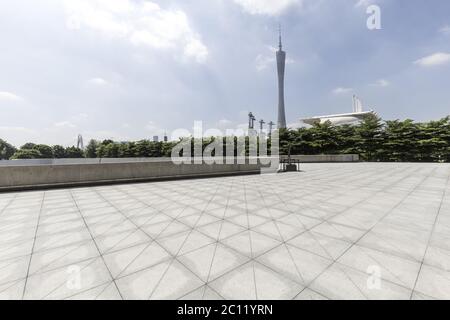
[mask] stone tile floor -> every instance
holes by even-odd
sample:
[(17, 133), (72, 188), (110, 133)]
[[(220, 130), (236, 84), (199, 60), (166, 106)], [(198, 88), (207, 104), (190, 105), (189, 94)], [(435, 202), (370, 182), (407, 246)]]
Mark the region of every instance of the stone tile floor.
[(358, 164), (308, 164), (301, 166), (305, 172), (134, 184), (0, 194), (0, 299), (450, 299), (450, 166), (446, 164)]

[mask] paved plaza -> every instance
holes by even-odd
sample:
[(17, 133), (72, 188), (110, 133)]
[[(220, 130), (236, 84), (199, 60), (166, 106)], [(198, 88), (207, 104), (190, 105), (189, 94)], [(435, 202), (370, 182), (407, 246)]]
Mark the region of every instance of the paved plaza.
[(433, 164), (356, 163), (352, 164), (302, 164), (303, 172), (202, 179), (9, 193), (0, 193), (0, 299), (450, 299), (450, 164)]

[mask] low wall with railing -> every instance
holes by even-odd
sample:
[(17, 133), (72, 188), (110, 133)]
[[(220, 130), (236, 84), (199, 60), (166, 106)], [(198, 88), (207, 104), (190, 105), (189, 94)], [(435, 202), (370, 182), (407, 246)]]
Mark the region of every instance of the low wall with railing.
[(97, 159), (53, 160), (39, 160), (43, 163), (36, 163), (32, 160), (3, 161), (0, 165), (0, 191), (7, 191), (42, 188), (91, 185), (159, 180), (207, 177), (243, 174), (255, 174), (260, 173), (261, 165), (248, 163), (240, 164), (236, 162), (232, 164), (208, 164), (203, 162), (199, 164), (191, 163), (175, 164), (169, 159), (134, 159), (130, 161), (126, 159), (110, 159), (101, 161)]

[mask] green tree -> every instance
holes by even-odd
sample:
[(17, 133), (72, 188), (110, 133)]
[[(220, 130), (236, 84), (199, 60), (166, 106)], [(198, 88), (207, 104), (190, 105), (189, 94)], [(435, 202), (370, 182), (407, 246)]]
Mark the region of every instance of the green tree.
[(5, 141), (1, 139), (0, 140), (0, 160), (8, 160), (17, 150), (15, 147)]
[(386, 121), (383, 140), (383, 145), (384, 149), (387, 154), (386, 160), (395, 162), (402, 161), (417, 161), (419, 153), (418, 146), (417, 137), (419, 133), (418, 126), (412, 120), (408, 119), (403, 121), (396, 120), (392, 121)]
[(106, 156), (106, 145), (101, 144), (97, 147), (96, 154), (98, 158), (102, 158)]
[(19, 148), (21, 149), (32, 149), (37, 145), (34, 143), (29, 142), (27, 143), (26, 143)]
[(34, 149), (21, 149), (17, 151), (12, 155), (11, 159), (38, 159), (42, 158), (42, 156), (40, 152), (38, 150)]
[(105, 153), (103, 156), (103, 157), (112, 158), (118, 158), (119, 156), (120, 143), (113, 143), (115, 142), (105, 145)]
[(110, 139), (106, 139), (102, 141), (101, 144), (102, 145), (107, 145), (113, 143), (114, 143), (114, 141)]
[(161, 143), (159, 142), (152, 142), (148, 140), (141, 140), (137, 142), (135, 147), (136, 149), (136, 156), (139, 157), (160, 157), (161, 155)]
[(53, 158), (57, 158), (56, 159), (60, 158), (64, 158), (66, 157), (65, 148), (63, 146), (59, 145), (54, 145), (52, 148), (52, 150)]
[(136, 156), (136, 143), (134, 142), (127, 142), (125, 143), (121, 143), (119, 146), (118, 157), (123, 158), (137, 157)]
[[(288, 153), (290, 147), (291, 149), (291, 153), (293, 154), (299, 152), (300, 148), (298, 142), (297, 144), (299, 133), (300, 132), (288, 129), (280, 129), (279, 134), (280, 154), (285, 155), (289, 154)], [(248, 140), (246, 137), (246, 145), (247, 147)]]
[(171, 157), (172, 148), (178, 143), (176, 142), (164, 142), (161, 147), (161, 156), (164, 157)]
[(336, 127), (332, 125), (330, 121), (325, 121), (327, 122), (323, 123), (316, 124), (310, 129), (312, 134), (312, 138), (311, 145), (316, 154), (330, 154), (335, 153), (338, 147), (338, 143), (336, 131)]
[(52, 149), (50, 146), (43, 144), (36, 144), (32, 149), (39, 151), (40, 155), (41, 153), (41, 158), (48, 159), (49, 159), (53, 158), (53, 154)]
[(370, 161), (374, 161), (378, 160), (378, 156), (380, 152), (384, 151), (380, 149), (382, 145), (382, 141), (383, 125), (380, 118), (374, 115), (368, 115), (356, 129), (355, 145), (355, 149), (361, 156), (365, 160)]
[(431, 121), (427, 123), (419, 123), (419, 133), (417, 139), (418, 159), (421, 161), (450, 161), (449, 157), (450, 155), (450, 116), (437, 121)]
[(85, 154), (87, 159), (88, 158), (96, 158), (97, 156), (97, 150), (100, 144), (99, 142), (93, 139), (91, 139), (86, 147)]
[(336, 126), (336, 137), (337, 147), (336, 151), (340, 154), (344, 154), (357, 153), (356, 144), (358, 140), (356, 135), (356, 131), (357, 127), (353, 125), (344, 124), (346, 125)]
[(84, 153), (81, 149), (74, 146), (70, 147), (67, 147), (65, 150), (66, 158), (84, 158)]

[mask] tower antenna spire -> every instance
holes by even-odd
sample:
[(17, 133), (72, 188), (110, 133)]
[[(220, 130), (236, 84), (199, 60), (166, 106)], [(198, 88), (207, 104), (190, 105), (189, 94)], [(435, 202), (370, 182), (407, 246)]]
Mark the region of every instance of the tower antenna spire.
[(281, 31), (281, 24), (278, 25), (279, 37), (279, 47), (280, 51), (282, 50), (282, 46)]

